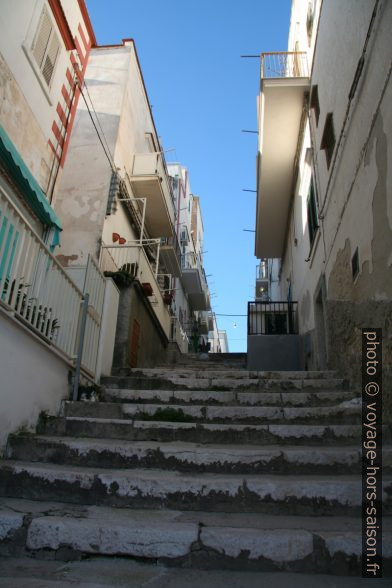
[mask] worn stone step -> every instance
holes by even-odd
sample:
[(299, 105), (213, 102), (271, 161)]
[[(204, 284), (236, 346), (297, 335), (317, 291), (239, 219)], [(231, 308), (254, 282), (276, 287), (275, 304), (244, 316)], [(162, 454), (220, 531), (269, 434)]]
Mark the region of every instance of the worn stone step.
[[(0, 499), (0, 529), (5, 530), (0, 537), (0, 550), (13, 546), (22, 553), (33, 555), (35, 562), (44, 554), (57, 560), (79, 558), (84, 555), (115, 555), (183, 568), (258, 571), (262, 570), (355, 575), (361, 576), (361, 520), (350, 517), (307, 517), (273, 516), (257, 514), (186, 512), (179, 510), (151, 510), (117, 509), (108, 507), (78, 506), (58, 502), (44, 504), (34, 501), (10, 499)], [(385, 517), (383, 523), (383, 557), (384, 575), (390, 574), (392, 569), (392, 538), (390, 517)], [(315, 575), (307, 586), (318, 586)], [(231, 574), (227, 579), (227, 587), (231, 585)], [(273, 575), (270, 581), (271, 586), (276, 586)]]
[[(49, 560), (25, 557), (19, 558), (7, 557), (0, 561), (0, 588), (76, 588), (153, 588), (228, 588), (260, 588), (264, 586), (272, 586), (278, 588), (358, 588), (358, 577), (335, 575), (280, 571), (240, 570), (234, 569), (227, 563), (224, 569), (193, 569), (188, 567), (180, 568), (164, 563), (156, 563), (152, 560), (140, 561), (124, 556), (108, 556), (96, 554), (90, 554), (79, 561), (68, 561), (65, 565), (55, 559)], [(390, 578), (377, 578), (377, 588), (391, 588)], [(360, 588), (374, 588), (374, 578), (362, 579), (360, 581)]]
[[(228, 370), (222, 369), (212, 369), (208, 368), (208, 378), (215, 378), (244, 379), (255, 378), (265, 380), (269, 379), (276, 380), (333, 379), (338, 378), (337, 371), (260, 371), (240, 369), (232, 369)], [(128, 376), (137, 376), (165, 378), (165, 377), (194, 378), (206, 378), (204, 366), (199, 366), (196, 368), (161, 367), (155, 368), (135, 368), (129, 371)]]
[[(283, 515), (361, 515), (362, 488), (360, 476), (315, 476), (216, 474), (196, 474), (150, 469), (117, 469), (93, 468), (37, 462), (33, 463), (9, 460), (0, 462), (0, 495), (35, 500), (56, 500), (78, 504), (88, 504), (140, 508), (180, 508), (184, 510), (196, 510), (242, 512), (260, 512)], [(392, 512), (392, 480), (384, 476), (384, 513)]]
[[(189, 422), (140, 421), (136, 420), (77, 417), (56, 417), (48, 416), (38, 424), (37, 429), (38, 434), (66, 436), (105, 438), (112, 439), (124, 439), (138, 441), (152, 440), (157, 441), (186, 441), (200, 443), (259, 444), (306, 445), (318, 445), (322, 444), (335, 445), (361, 443), (362, 435), (361, 425), (302, 425), (287, 424), (283, 425), (241, 425), (218, 423), (213, 424)], [(390, 428), (384, 427), (384, 442), (390, 440)]]
[(147, 377), (143, 375), (125, 376), (109, 376), (101, 379), (102, 386), (106, 388), (165, 390), (197, 390), (228, 391), (232, 390), (281, 392), (285, 391), (304, 392), (313, 390), (322, 391), (335, 391), (348, 388), (348, 382), (341, 378), (324, 378), (272, 379), (255, 377), (243, 378), (233, 378), (225, 377), (211, 378), (205, 373), (197, 377), (180, 377), (173, 372), (173, 375), (167, 375), (163, 377)]
[[(112, 439), (106, 439), (35, 436), (20, 434), (9, 437), (7, 449), (7, 457), (14, 460), (25, 460), (94, 467), (119, 468), (157, 468), (189, 472), (259, 474), (263, 473), (296, 474), (361, 474), (361, 446), (332, 447), (318, 446), (314, 447), (298, 446), (266, 446), (204, 445), (183, 442), (163, 443), (151, 441), (128, 441)], [(392, 446), (383, 446), (383, 472), (392, 474)]]
[(254, 424), (283, 423), (329, 423), (360, 423), (362, 412), (361, 402), (349, 403), (342, 403), (338, 405), (325, 407), (321, 406), (317, 407), (250, 406), (238, 406), (184, 405), (170, 404), (163, 406), (159, 404), (153, 404), (89, 402), (65, 402), (64, 407), (64, 415), (72, 417), (121, 418), (143, 420), (151, 420), (186, 421), (212, 423), (229, 423), (234, 424), (249, 423)]
[(173, 403), (178, 404), (201, 404), (210, 405), (233, 404), (248, 406), (327, 406), (356, 399), (354, 392), (342, 390), (334, 392), (321, 392), (317, 391), (305, 392), (259, 392), (192, 390), (134, 390), (105, 388), (102, 399), (108, 402), (129, 402), (163, 404)]

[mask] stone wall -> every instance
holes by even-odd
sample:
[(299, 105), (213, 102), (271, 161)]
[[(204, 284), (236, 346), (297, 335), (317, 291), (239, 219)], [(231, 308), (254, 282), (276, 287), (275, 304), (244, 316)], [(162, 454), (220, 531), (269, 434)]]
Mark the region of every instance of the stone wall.
[(383, 405), (384, 423), (392, 423), (392, 301), (364, 301), (358, 302), (331, 300), (326, 302), (327, 308), (328, 368), (339, 370), (339, 374), (350, 380), (350, 385), (361, 391), (361, 351), (362, 339), (361, 332), (362, 328), (383, 328)]

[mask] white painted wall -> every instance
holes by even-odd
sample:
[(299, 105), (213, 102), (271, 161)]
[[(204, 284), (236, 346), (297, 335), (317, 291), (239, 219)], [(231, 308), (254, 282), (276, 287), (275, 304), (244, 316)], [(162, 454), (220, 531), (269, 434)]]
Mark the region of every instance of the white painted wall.
[[(376, 120), (382, 120), (382, 131), (386, 144), (386, 157), (390, 160), (392, 129), (392, 117), (391, 112), (392, 90), (388, 72), (391, 60), (390, 32), (392, 24), (392, 3), (381, 1), (366, 52), (364, 68), (353, 101), (349, 103), (349, 94), (368, 31), (374, 4), (365, 0), (323, 1), (320, 16), (311, 83), (318, 86), (320, 113), (318, 126), (312, 109), (305, 131), (300, 158), (299, 173), (288, 233), (287, 248), (281, 272), (280, 293), (283, 300), (287, 294), (288, 280), (292, 281), (293, 299), (299, 301), (300, 333), (314, 329), (314, 295), (321, 276), (325, 275), (328, 297), (328, 284), (338, 258), (349, 242), (351, 257), (358, 246), (360, 262), (360, 278), (364, 267), (369, 267), (369, 276), (361, 291), (355, 291), (351, 275), (351, 258), (345, 261), (349, 284), (342, 282), (342, 291), (337, 295), (343, 299), (362, 299), (387, 300), (391, 297), (387, 281), (371, 278), (374, 267), (379, 261), (372, 258), (372, 249), (376, 236), (373, 225), (373, 200), (377, 184), (386, 181), (387, 194), (391, 195), (391, 171), (381, 170), (376, 156), (378, 139), (369, 140)], [(311, 169), (315, 174), (320, 222), (320, 228), (310, 252), (306, 211)], [(293, 50), (297, 41), (301, 50), (307, 44), (305, 2), (294, 0), (288, 49)], [(333, 113), (336, 142), (334, 153), (337, 162), (328, 169), (325, 154), (320, 148), (326, 116), (329, 111)], [(385, 235), (392, 227), (392, 199), (388, 198), (385, 220)], [(313, 157), (306, 158), (307, 148), (311, 146), (312, 137)], [(348, 112), (345, 128), (339, 147), (339, 138)], [(313, 30), (311, 52), (316, 38)]]
[(70, 367), (42, 341), (19, 323), (0, 307), (0, 372), (1, 376), (0, 389), (0, 452), (4, 451), (7, 435), (22, 428), (33, 431), (41, 411), (46, 411), (50, 414), (57, 414), (60, 408), (60, 402), (68, 395), (68, 372)]
[(111, 375), (113, 359), (113, 354), (117, 321), (119, 301), (119, 291), (112, 279), (107, 278), (105, 281), (105, 291), (101, 329), (97, 363), (98, 368), (97, 373), (98, 377)]

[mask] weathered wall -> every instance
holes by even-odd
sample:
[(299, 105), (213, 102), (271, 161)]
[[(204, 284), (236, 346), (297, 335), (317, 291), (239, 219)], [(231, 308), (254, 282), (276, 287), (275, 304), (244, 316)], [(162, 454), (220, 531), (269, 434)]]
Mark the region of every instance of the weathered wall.
[[(313, 109), (309, 118), (313, 150), (313, 157), (308, 165), (302, 151), (281, 279), (282, 298), (286, 296), (288, 280), (292, 279), (293, 297), (299, 301), (299, 319), (303, 358), (307, 358), (307, 367), (319, 367), (320, 323), (324, 324), (329, 367), (338, 369), (357, 385), (361, 376), (360, 361), (360, 327), (382, 327), (384, 334), (384, 365), (386, 374), (391, 363), (390, 346), (390, 306), (392, 299), (392, 171), (391, 167), (392, 113), (390, 106), (392, 102), (390, 32), (392, 24), (392, 3), (381, 2), (367, 46), (363, 70), (352, 101), (348, 97), (366, 38), (374, 5), (364, 0), (347, 0), (344, 5), (336, 0), (323, 2), (311, 84), (317, 84), (320, 106), (320, 117), (317, 125)], [(306, 203), (309, 173), (312, 166), (316, 181), (320, 227), (313, 246), (309, 252)], [(333, 113), (336, 142), (333, 159), (328, 170), (325, 154), (320, 147), (327, 112)], [(351, 261), (357, 247), (359, 256), (359, 274), (353, 278)], [(391, 414), (392, 404), (389, 396), (385, 404), (386, 413)], [(318, 288), (323, 279), (326, 285), (322, 297)], [(307, 129), (302, 147), (310, 146)], [(346, 128), (339, 145), (339, 137), (344, 123)], [(325, 321), (319, 317), (323, 307)], [(290, 38), (292, 43), (295, 36), (292, 29)]]
[[(2, 0), (0, 15), (0, 86), (2, 93), (2, 99), (0, 105), (0, 121), (17, 148), (26, 164), (42, 188), (46, 192), (54, 158), (53, 152), (48, 144), (49, 138), (54, 147), (58, 146), (56, 134), (52, 129), (55, 122), (58, 130), (63, 127), (57, 111), (60, 106), (65, 114), (68, 109), (62, 91), (67, 82), (66, 71), (73, 71), (70, 59), (70, 51), (66, 50), (61, 34), (51, 10), (45, 0), (38, 0), (27, 2), (23, 0)], [(60, 47), (50, 85), (46, 83), (32, 53), (32, 45), (44, 5), (48, 7), (50, 18), (59, 41)], [(85, 40), (90, 38), (77, 0), (65, 0), (62, 6), (72, 36), (78, 38), (83, 47), (80, 30)]]
[(0, 86), (1, 90), (0, 113), (0, 123), (3, 127), (19, 152), (25, 163), (44, 191), (47, 189), (50, 171), (54, 156), (48, 145), (48, 135), (44, 134), (31, 108), (4, 59), (0, 52)]
[(113, 359), (113, 355), (115, 340), (120, 293), (112, 279), (108, 278), (105, 281), (105, 292), (100, 337), (97, 364), (98, 368), (97, 371), (99, 375), (107, 376), (111, 374)]
[(57, 414), (60, 408), (61, 400), (67, 397), (68, 391), (68, 374), (70, 367), (44, 343), (14, 319), (0, 307), (0, 372), (1, 376), (0, 395), (0, 454), (4, 449), (7, 435), (22, 428), (33, 431), (41, 411), (46, 411), (52, 414)]
[[(109, 161), (100, 142), (84, 101), (80, 99), (69, 146), (67, 160), (55, 191), (54, 206), (63, 224), (64, 230), (60, 260), (66, 265), (84, 263), (89, 252), (98, 258), (101, 239), (109, 246), (112, 242), (112, 233), (116, 232), (128, 241), (136, 238), (122, 204), (118, 205), (111, 215), (106, 215), (112, 169)], [(125, 170), (131, 175), (134, 153), (148, 153), (149, 149), (146, 133), (156, 134), (146, 98), (133, 44), (127, 41), (124, 46), (91, 49), (85, 76), (85, 81), (104, 135), (102, 139), (105, 143), (111, 160), (120, 171), (120, 176), (125, 177)], [(128, 191), (133, 195), (128, 183)]]
[(247, 368), (251, 370), (268, 371), (272, 370), (285, 371), (294, 371), (300, 369), (299, 339), (299, 335), (248, 335), (247, 346)]
[(327, 317), (329, 349), (329, 367), (338, 370), (340, 374), (348, 378), (352, 387), (360, 394), (361, 388), (361, 347), (362, 341), (361, 328), (383, 328), (383, 407), (384, 423), (392, 423), (392, 301), (377, 301), (371, 300), (354, 302), (330, 300), (327, 304)]
[(133, 332), (134, 320), (135, 318), (140, 326), (140, 335), (138, 343), (137, 362), (137, 367), (153, 367), (165, 363), (166, 359), (166, 352), (168, 341), (159, 325), (152, 309), (148, 308), (149, 304), (141, 290), (138, 284), (135, 281), (130, 287), (120, 287), (120, 295), (118, 316), (113, 361), (113, 370), (121, 368), (127, 368), (131, 366), (131, 345)]

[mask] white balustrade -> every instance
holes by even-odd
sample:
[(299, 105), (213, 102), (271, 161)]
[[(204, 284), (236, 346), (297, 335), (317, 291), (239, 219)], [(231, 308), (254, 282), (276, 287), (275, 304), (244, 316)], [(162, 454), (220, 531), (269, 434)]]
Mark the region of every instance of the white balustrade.
[[(80, 316), (83, 293), (74, 283), (54, 256), (4, 190), (0, 187), (0, 303), (4, 307), (49, 344), (57, 348), (70, 360), (74, 360), (78, 342)], [(83, 364), (90, 374), (95, 376), (95, 369), (104, 292), (104, 278), (91, 258), (86, 271), (85, 292), (89, 291), (91, 303), (85, 339), (85, 346), (83, 356)]]

